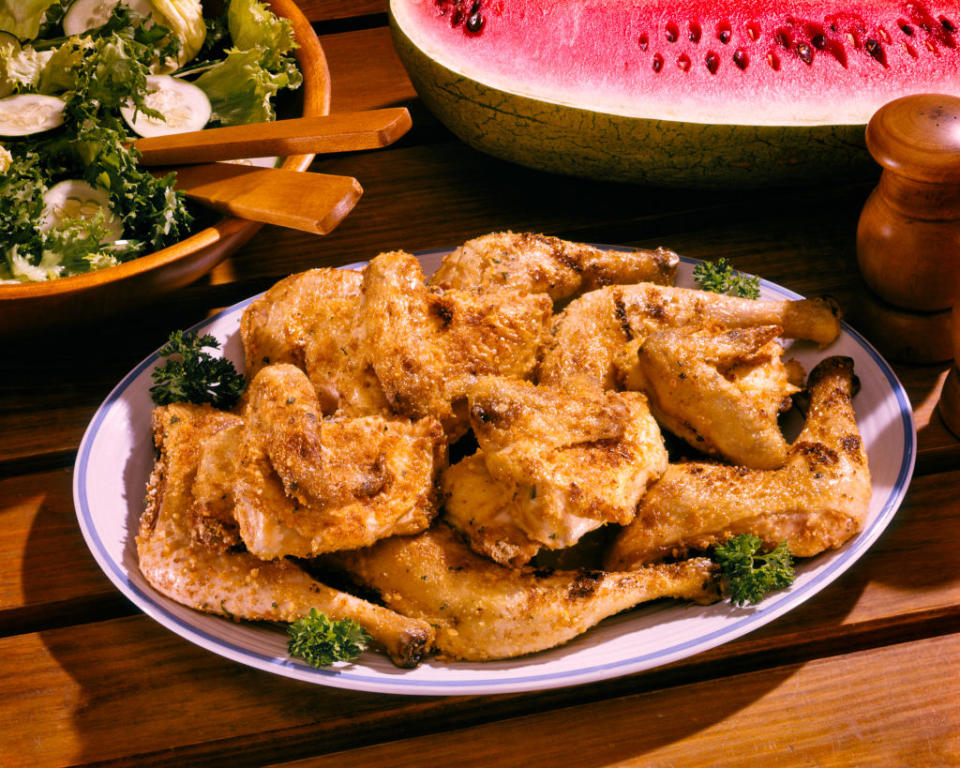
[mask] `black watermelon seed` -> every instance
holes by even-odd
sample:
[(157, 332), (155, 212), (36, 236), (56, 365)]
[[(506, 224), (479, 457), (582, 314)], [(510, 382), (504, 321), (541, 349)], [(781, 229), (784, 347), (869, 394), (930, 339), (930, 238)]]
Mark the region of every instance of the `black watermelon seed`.
[(796, 49), (798, 55), (803, 62), (808, 65), (811, 65), (814, 56), (812, 48), (805, 43), (798, 43)]
[(654, 72), (660, 73), (663, 65), (663, 59), (660, 54), (656, 54), (653, 58), (652, 65)]
[(483, 29), (485, 22), (484, 16), (478, 12), (476, 12), (469, 16), (464, 27), (472, 34), (479, 34)]
[(733, 56), (733, 60), (736, 66), (741, 70), (745, 70), (749, 63), (748, 55), (741, 49), (737, 49)]
[(719, 57), (712, 51), (705, 56), (705, 64), (708, 70), (712, 74), (716, 74), (719, 67)]

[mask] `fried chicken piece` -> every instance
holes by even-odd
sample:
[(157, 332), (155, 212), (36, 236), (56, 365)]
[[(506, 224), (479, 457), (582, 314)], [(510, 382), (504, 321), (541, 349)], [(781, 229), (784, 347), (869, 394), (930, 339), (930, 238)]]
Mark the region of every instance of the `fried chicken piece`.
[(288, 276), (281, 280), (249, 305), (241, 316), (240, 331), (245, 356), (247, 377), (251, 379), (262, 366), (272, 363), (289, 363), (303, 368), (305, 364), (305, 353), (311, 330), (319, 319), (323, 318), (327, 302), (355, 298), (359, 293), (362, 277), (359, 271), (328, 268), (318, 268)]
[(788, 367), (782, 360), (783, 349), (777, 341), (782, 332), (779, 326), (767, 325), (732, 330), (694, 327), (661, 330), (627, 345), (615, 360), (619, 383), (627, 389), (643, 391), (648, 395), (652, 412), (660, 424), (702, 452), (724, 458), (735, 464), (758, 469), (776, 469), (786, 462), (788, 446), (778, 425), (778, 415), (792, 406), (791, 396), (801, 389), (791, 382), (804, 375), (795, 363)]
[(390, 417), (393, 412), (373, 369), (371, 356), (377, 353), (376, 344), (367, 344), (359, 296), (354, 298), (325, 301), (322, 315), (316, 318), (310, 332), (305, 349), (304, 367), (317, 393), (324, 414), (336, 414), (345, 418), (375, 415)]
[(529, 376), (536, 365), (538, 351), (545, 338), (553, 304), (545, 294), (526, 295), (512, 290), (492, 290), (481, 294), (456, 290), (444, 291), (426, 286), (419, 263), (413, 256), (399, 251), (379, 255), (366, 266), (362, 288), (361, 309), (369, 358), (384, 393), (394, 411), (410, 418), (435, 417), (443, 424), (451, 443), (467, 431), (466, 392), (480, 374)]
[[(553, 550), (572, 546), (582, 535), (607, 523), (627, 524), (633, 519), (638, 502), (647, 488), (667, 467), (667, 455), (659, 429), (648, 408), (646, 397), (640, 393), (619, 393), (588, 389), (568, 393), (510, 377), (480, 377), (469, 393), (470, 421), (488, 471), (512, 502), (504, 509), (529, 538)], [(453, 486), (450, 490), (450, 503), (457, 505), (463, 490)]]
[(430, 524), (437, 511), (435, 480), (446, 459), (446, 440), (438, 421), (428, 417), (413, 423), (403, 420), (390, 421), (380, 417), (321, 420), (317, 399), (304, 371), (283, 363), (263, 368), (250, 383), (244, 414), (245, 428), (241, 449), (240, 470), (237, 480), (235, 513), (243, 541), (251, 552), (266, 560), (287, 555), (306, 557), (328, 551), (366, 546), (383, 537), (420, 532)]
[(386, 605), (410, 617), (425, 620), (437, 629), (436, 646), (443, 659), (477, 661), (510, 658), (558, 646), (585, 632), (601, 620), (646, 601), (664, 597), (710, 603), (718, 598), (714, 567), (706, 557), (675, 564), (650, 566), (629, 572), (517, 570), (503, 567), (471, 551), (446, 525), (440, 524), (415, 537), (396, 537), (382, 541), (367, 549), (335, 554), (335, 560), (360, 582), (378, 591)]
[(814, 341), (823, 346), (834, 340), (840, 332), (839, 310), (832, 301), (821, 299), (770, 301), (746, 299), (703, 291), (642, 283), (629, 286), (610, 286), (590, 292), (573, 301), (553, 320), (552, 337), (544, 352), (538, 372), (539, 382), (564, 387), (575, 381), (585, 381), (604, 388), (615, 386), (614, 359), (618, 351), (633, 339), (642, 338), (664, 328), (717, 324), (735, 328), (763, 325), (780, 325), (784, 336)]
[(205, 442), (235, 428), (237, 416), (204, 406), (177, 404), (154, 409), (153, 432), (158, 455), (147, 489), (147, 505), (141, 517), (136, 541), (140, 569), (149, 583), (163, 595), (194, 609), (232, 618), (288, 622), (308, 614), (313, 607), (333, 619), (352, 618), (365, 627), (399, 667), (415, 666), (432, 645), (434, 633), (428, 622), (405, 617), (395, 612), (323, 585), (289, 560), (264, 561), (241, 549), (225, 549), (221, 542), (209, 543), (199, 540), (189, 526), (190, 508), (197, 502), (192, 492)]
[(440, 266), (428, 282), (433, 286), (482, 292), (498, 288), (510, 288), (526, 293), (547, 293), (553, 300), (562, 300), (605, 285), (644, 282), (673, 285), (680, 257), (667, 249), (623, 251), (605, 250), (540, 234), (507, 232), (488, 234), (468, 241), (444, 257)]
[(520, 501), (520, 492), (517, 484), (497, 482), (487, 470), (482, 450), (445, 469), (442, 475), (442, 487), (445, 500), (442, 515), (443, 520), (460, 532), (473, 550), (503, 565), (519, 567), (529, 562), (541, 550), (541, 544), (532, 540), (515, 521), (523, 516)]
[(225, 412), (221, 417), (223, 427), (202, 441), (199, 451), (199, 460), (196, 475), (191, 488), (194, 501), (190, 507), (189, 518), (193, 539), (208, 546), (224, 550), (243, 545), (234, 513), (235, 499), (234, 488), (239, 466), (241, 441), (244, 428), (242, 418)]
[(769, 549), (785, 539), (794, 555), (806, 558), (839, 546), (861, 530), (869, 508), (871, 485), (867, 457), (856, 425), (852, 401), (855, 384), (852, 359), (834, 356), (819, 363), (810, 374), (808, 385), (811, 401), (805, 426), (790, 450), (784, 467), (774, 470), (757, 470), (705, 462), (673, 463), (642, 499), (635, 521), (616, 538), (607, 561), (608, 568), (629, 568), (694, 551), (701, 551), (743, 532), (758, 535)]

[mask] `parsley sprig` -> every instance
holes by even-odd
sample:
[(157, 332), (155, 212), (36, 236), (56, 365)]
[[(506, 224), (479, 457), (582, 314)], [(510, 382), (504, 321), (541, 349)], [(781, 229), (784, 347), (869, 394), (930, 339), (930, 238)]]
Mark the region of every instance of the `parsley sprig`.
[(218, 408), (229, 408), (236, 404), (245, 387), (245, 379), (228, 359), (214, 357), (204, 350), (208, 348), (219, 349), (219, 342), (210, 334), (198, 337), (195, 332), (177, 330), (171, 333), (168, 341), (158, 352), (159, 356), (167, 359), (163, 366), (155, 368), (152, 374), (154, 385), (150, 390), (153, 401), (160, 406), (176, 402), (209, 403)]
[(718, 293), (753, 299), (758, 299), (760, 295), (759, 284), (759, 278), (739, 272), (729, 265), (725, 257), (721, 257), (714, 262), (701, 262), (695, 266), (693, 274), (695, 280), (701, 289)]
[(718, 563), (724, 576), (725, 586), (732, 602), (737, 605), (754, 604), (759, 603), (767, 593), (785, 588), (794, 582), (795, 575), (792, 556), (786, 540), (768, 553), (761, 552), (762, 540), (753, 534), (739, 534), (723, 544), (713, 548), (713, 560)]
[(357, 658), (366, 648), (371, 640), (370, 636), (364, 628), (351, 619), (333, 620), (311, 608), (310, 614), (293, 621), (288, 628), (288, 651), (291, 656), (300, 658), (315, 667), (328, 666), (338, 661), (351, 661)]

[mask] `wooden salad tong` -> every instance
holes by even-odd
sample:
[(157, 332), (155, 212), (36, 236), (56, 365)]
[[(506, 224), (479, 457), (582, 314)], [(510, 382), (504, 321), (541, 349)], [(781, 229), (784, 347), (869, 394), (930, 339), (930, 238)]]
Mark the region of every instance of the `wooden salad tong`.
[(354, 177), (294, 171), (281, 168), (264, 168), (215, 162), (271, 155), (281, 156), (355, 151), (380, 148), (390, 145), (406, 133), (412, 125), (406, 108), (389, 108), (227, 127), (138, 139), (133, 145), (140, 153), (139, 163), (150, 166), (177, 166), (176, 188), (188, 197), (222, 212), (245, 219), (321, 234), (329, 233), (352, 209), (362, 195), (362, 187)]

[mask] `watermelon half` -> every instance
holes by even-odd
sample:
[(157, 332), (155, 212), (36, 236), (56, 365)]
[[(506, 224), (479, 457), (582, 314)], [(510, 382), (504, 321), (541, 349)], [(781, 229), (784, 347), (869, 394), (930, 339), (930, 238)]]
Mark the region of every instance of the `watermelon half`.
[(864, 127), (875, 110), (887, 102), (909, 93), (932, 92), (960, 95), (960, 3), (925, 3), (882, 0), (801, 0), (791, 3), (757, 0), (707, 2), (652, 0), (389, 0), (395, 46), (425, 104), (462, 140), (485, 152), (534, 168), (587, 177), (668, 185), (754, 187), (805, 180), (839, 180), (877, 171), (864, 147)]

